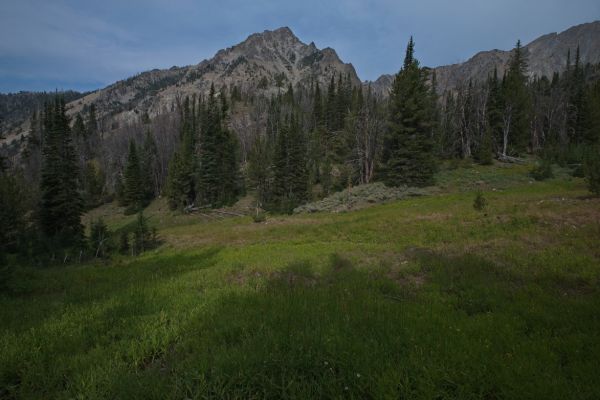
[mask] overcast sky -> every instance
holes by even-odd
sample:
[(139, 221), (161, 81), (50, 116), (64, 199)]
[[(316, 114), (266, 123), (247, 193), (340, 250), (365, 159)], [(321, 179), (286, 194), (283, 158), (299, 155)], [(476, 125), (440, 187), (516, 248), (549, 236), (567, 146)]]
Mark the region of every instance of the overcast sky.
[(374, 80), (381, 74), (395, 72), (401, 64), (405, 45), (410, 35), (415, 36), (417, 56), (424, 65), (435, 66), (463, 61), (479, 51), (495, 48), (510, 49), (519, 38), (526, 43), (543, 34), (562, 31), (573, 25), (600, 19), (600, 0), (363, 0), (294, 0), (219, 0), (215, 1), (181, 0), (0, 0), (0, 92), (65, 89), (92, 90), (149, 69), (194, 64), (211, 57), (220, 49), (236, 44), (252, 33), (288, 25), (304, 43), (314, 41), (319, 48), (334, 47), (344, 62), (352, 62), (362, 80)]

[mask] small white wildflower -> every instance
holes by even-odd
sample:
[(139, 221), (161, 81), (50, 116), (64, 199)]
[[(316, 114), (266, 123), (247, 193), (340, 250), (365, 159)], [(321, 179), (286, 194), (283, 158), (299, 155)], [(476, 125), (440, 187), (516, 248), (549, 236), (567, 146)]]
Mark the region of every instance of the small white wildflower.
[(356, 374), (357, 378), (360, 378), (361, 377), (360, 373), (358, 373)]
[(328, 362), (326, 361), (325, 360), (324, 365), (328, 365)]
[(346, 392), (348, 389), (348, 387), (346, 385), (345, 388)]

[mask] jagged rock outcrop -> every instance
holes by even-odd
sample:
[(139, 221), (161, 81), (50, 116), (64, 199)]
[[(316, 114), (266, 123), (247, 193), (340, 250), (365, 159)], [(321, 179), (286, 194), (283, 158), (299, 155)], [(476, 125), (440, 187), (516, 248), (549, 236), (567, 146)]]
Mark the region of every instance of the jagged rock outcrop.
[[(212, 58), (195, 65), (148, 71), (118, 82), (89, 94), (68, 104), (68, 113), (73, 115), (95, 104), (105, 132), (138, 120), (143, 112), (147, 112), (151, 117), (174, 109), (177, 99), (194, 94), (207, 94), (212, 83), (217, 88), (237, 86), (242, 92), (269, 95), (285, 89), (288, 84), (306, 86), (318, 81), (324, 90), (332, 76), (339, 74), (348, 75), (355, 85), (361, 84), (353, 66), (341, 61), (336, 52), (332, 48), (318, 49), (314, 43), (306, 44), (296, 37), (289, 28), (283, 27), (276, 30), (253, 34), (237, 45), (220, 51)], [(534, 75), (550, 75), (565, 68), (567, 50), (571, 50), (573, 61), (579, 44), (582, 63), (600, 63), (600, 20), (572, 27), (563, 32), (544, 35), (523, 47), (529, 59), (529, 74)], [(510, 56), (510, 51), (493, 50), (480, 52), (464, 63), (435, 67), (438, 91), (442, 93), (468, 81), (480, 81), (487, 78), (496, 67), (499, 75), (503, 74)], [(393, 75), (383, 75), (375, 81), (362, 83), (363, 87), (370, 87), (375, 93), (386, 96), (393, 81)], [(9, 143), (22, 138), (28, 131), (28, 123), (21, 121), (8, 121), (13, 129), (7, 132), (3, 143)]]
[[(563, 32), (544, 35), (524, 46), (524, 51), (528, 58), (529, 66), (528, 72), (532, 76), (551, 76), (555, 72), (562, 72), (566, 66), (567, 52), (571, 49), (571, 62), (574, 62), (576, 49), (579, 44), (582, 63), (600, 63), (600, 20), (571, 27)], [(470, 80), (474, 82), (481, 81), (487, 78), (496, 67), (500, 78), (504, 72), (510, 58), (511, 51), (495, 50), (478, 52), (464, 63), (435, 67), (438, 93), (453, 89)], [(383, 75), (371, 85), (379, 94), (386, 94), (389, 90), (393, 81), (393, 75)]]
[(237, 86), (242, 92), (272, 94), (287, 88), (288, 84), (296, 85), (301, 84), (308, 86), (317, 81), (324, 88), (333, 75), (342, 74), (349, 77), (355, 85), (360, 85), (360, 81), (353, 66), (342, 62), (335, 51), (330, 48), (318, 49), (314, 43), (306, 44), (299, 40), (288, 27), (283, 27), (276, 30), (253, 34), (240, 44), (220, 51), (212, 58), (191, 66), (149, 71), (116, 83), (69, 104), (71, 114), (77, 113), (93, 102), (102, 116), (109, 116), (115, 126), (123, 122), (133, 121), (142, 112), (148, 112), (151, 117), (171, 109), (178, 98), (194, 94), (207, 94), (212, 83), (217, 88)]

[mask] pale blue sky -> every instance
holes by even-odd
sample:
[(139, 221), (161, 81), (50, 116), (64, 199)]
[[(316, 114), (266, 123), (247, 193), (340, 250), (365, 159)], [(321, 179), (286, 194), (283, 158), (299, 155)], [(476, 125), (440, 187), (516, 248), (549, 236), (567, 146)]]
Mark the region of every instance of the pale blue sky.
[(376, 79), (380, 74), (396, 72), (401, 63), (405, 45), (410, 35), (415, 36), (417, 56), (424, 65), (435, 66), (463, 61), (479, 51), (495, 48), (510, 49), (518, 38), (526, 43), (543, 34), (563, 30), (573, 25), (600, 19), (600, 0), (452, 0), (395, 0), (338, 0), (254, 1), (231, 0), (208, 1), (194, 0), (0, 0), (0, 92), (65, 89), (88, 90), (103, 87), (115, 81), (149, 69), (194, 64), (211, 57), (220, 49), (231, 46), (243, 40), (252, 33), (288, 25), (304, 43), (314, 41), (318, 47), (334, 47), (344, 61), (353, 63), (361, 79)]

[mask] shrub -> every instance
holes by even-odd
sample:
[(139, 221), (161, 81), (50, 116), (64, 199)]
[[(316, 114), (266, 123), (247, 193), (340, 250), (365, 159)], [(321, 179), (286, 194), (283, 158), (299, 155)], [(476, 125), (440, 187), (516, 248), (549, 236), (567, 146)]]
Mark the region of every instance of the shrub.
[(89, 240), (91, 249), (95, 257), (102, 257), (106, 256), (108, 252), (109, 246), (110, 233), (107, 226), (104, 222), (102, 218), (101, 218), (91, 223), (90, 232), (90, 236)]
[(119, 244), (119, 248), (118, 249), (121, 254), (128, 254), (130, 248), (129, 241), (129, 236), (128, 232), (124, 231), (120, 234)]
[(137, 217), (133, 234), (133, 242), (134, 250), (135, 254), (140, 254), (149, 249), (153, 246), (152, 239), (152, 234), (148, 226), (147, 222), (147, 218), (140, 212)]
[(538, 181), (542, 181), (546, 179), (553, 178), (554, 176), (552, 168), (552, 165), (550, 161), (546, 159), (543, 159), (531, 170), (529, 175), (533, 178)]
[(584, 168), (585, 178), (587, 182), (590, 192), (596, 195), (600, 195), (600, 148), (595, 148), (590, 151), (586, 156), (584, 162)]
[(473, 206), (475, 210), (479, 211), (483, 211), (487, 206), (487, 201), (481, 192), (478, 192), (474, 200)]
[(267, 217), (265, 212), (263, 211), (257, 211), (253, 216), (253, 221), (256, 223), (261, 223), (266, 221)]

